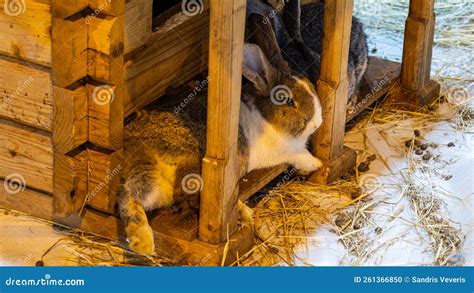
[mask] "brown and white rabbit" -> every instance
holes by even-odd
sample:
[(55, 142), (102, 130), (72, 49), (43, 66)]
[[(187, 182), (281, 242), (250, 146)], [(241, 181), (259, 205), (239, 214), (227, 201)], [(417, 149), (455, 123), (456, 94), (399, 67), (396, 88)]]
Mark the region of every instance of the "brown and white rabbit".
[[(248, 0), (247, 13), (248, 17), (254, 14), (261, 16), (259, 23), (251, 23), (257, 21), (258, 17), (248, 18), (247, 27), (247, 35), (259, 40), (254, 42), (259, 45), (263, 43), (270, 42), (269, 38), (271, 34), (264, 28), (267, 23), (271, 24), (275, 32), (274, 36), (281, 50), (282, 55), (292, 69), (304, 75), (310, 80), (314, 82), (319, 78), (320, 70), (320, 56), (322, 52), (324, 3), (313, 3), (300, 6), (300, 0), (269, 0), (270, 4), (262, 0)], [(354, 97), (367, 67), (368, 61), (368, 53), (367, 38), (364, 32), (362, 23), (354, 16), (352, 20), (351, 36), (348, 61), (349, 99), (348, 104), (354, 103)], [(260, 32), (266, 31), (262, 36), (255, 35), (252, 27), (260, 26)]]
[[(127, 164), (119, 194), (119, 211), (124, 222), (130, 248), (137, 252), (147, 254), (154, 252), (153, 234), (145, 212), (156, 209), (169, 206), (191, 196), (182, 184), (187, 174), (201, 174), (201, 161), (205, 153), (206, 137), (206, 95), (203, 90), (202, 94), (187, 100), (184, 107), (178, 107), (184, 100), (175, 99), (143, 114), (125, 127), (125, 140), (124, 153)], [(245, 44), (244, 52), (243, 76), (245, 80), (241, 96), (238, 147), (241, 165), (241, 176), (255, 169), (275, 166), (286, 162), (305, 172), (313, 172), (323, 164), (306, 149), (309, 136), (322, 124), (321, 106), (315, 90), (311, 82), (304, 77), (295, 75), (286, 70), (278, 70), (269, 62), (260, 48), (254, 44)]]

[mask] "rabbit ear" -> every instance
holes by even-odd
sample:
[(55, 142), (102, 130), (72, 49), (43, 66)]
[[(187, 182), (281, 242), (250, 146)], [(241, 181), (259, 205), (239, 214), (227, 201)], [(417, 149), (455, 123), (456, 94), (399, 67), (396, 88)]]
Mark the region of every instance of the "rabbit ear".
[(277, 71), (268, 61), (260, 47), (254, 44), (244, 43), (243, 70), (243, 76), (251, 82), (252, 82), (257, 89), (263, 94), (268, 94), (272, 87), (276, 81), (277, 77)]

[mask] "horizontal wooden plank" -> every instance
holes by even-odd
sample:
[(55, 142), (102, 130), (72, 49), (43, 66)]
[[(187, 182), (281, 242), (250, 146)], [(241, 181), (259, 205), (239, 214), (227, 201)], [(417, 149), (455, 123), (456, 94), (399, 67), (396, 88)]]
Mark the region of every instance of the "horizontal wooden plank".
[(18, 179), (28, 186), (47, 192), (52, 192), (53, 166), (53, 151), (51, 134), (31, 128), (27, 128), (19, 124), (0, 118), (0, 178), (8, 178), (8, 176), (14, 177)]
[(14, 1), (8, 0), (0, 0), (0, 6), (4, 9), (0, 15), (0, 34), (1, 38), (0, 47), (0, 53), (17, 57), (17, 58), (30, 61), (47, 66), (51, 66), (51, 0), (28, 0), (16, 1), (17, 5), (13, 5)]
[(124, 45), (125, 53), (129, 53), (142, 46), (146, 44), (148, 40), (152, 35), (152, 1), (146, 0), (134, 0), (132, 1), (128, 1), (125, 5), (125, 12)]
[(157, 32), (152, 35), (147, 42), (146, 47), (136, 51), (130, 54), (126, 54), (126, 59), (124, 75), (124, 79), (128, 80), (133, 78), (168, 59), (187, 48), (193, 47), (197, 43), (208, 39), (209, 33), (209, 13), (206, 12), (201, 15), (191, 18), (187, 21), (181, 24), (171, 31), (161, 33)]
[(368, 67), (361, 83), (361, 87), (357, 98), (357, 102), (353, 110), (346, 115), (346, 122), (348, 122), (357, 116), (365, 109), (370, 106), (376, 101), (388, 93), (398, 78), (399, 78), (401, 65), (400, 63), (376, 57), (369, 57)]
[[(53, 211), (53, 198), (51, 195), (32, 190), (27, 188), (14, 194), (8, 193), (4, 188), (0, 188), (0, 207), (6, 209), (14, 210), (26, 213), (32, 216), (52, 221), (54, 220)], [(84, 209), (82, 215), (82, 221), (79, 226), (81, 230), (104, 236), (111, 239), (117, 239), (120, 235), (121, 228), (120, 220), (114, 216), (105, 214), (87, 209)], [(4, 187), (4, 181), (0, 180), (0, 186)]]
[[(189, 8), (194, 10), (187, 15), (182, 10), (180, 6), (176, 15), (166, 15), (167, 18), (165, 23), (168, 21), (173, 24), (162, 25), (158, 28), (153, 27), (156, 18), (152, 20), (152, 1), (146, 0), (134, 0), (126, 3), (125, 14), (125, 53), (127, 54), (143, 47), (150, 47), (150, 44), (163, 44), (162, 47), (166, 47), (167, 38), (174, 38), (179, 35), (181, 43), (189, 44), (188, 38), (193, 36), (187, 34), (187, 30), (200, 28), (201, 31), (208, 31), (209, 17), (209, 1), (207, 0), (196, 2), (193, 8), (191, 4)], [(203, 21), (207, 22), (204, 28), (199, 24)], [(173, 12), (173, 9), (164, 13)]]
[(12, 58), (0, 57), (0, 117), (4, 117), (45, 130), (51, 131), (52, 125), (53, 102), (52, 93), (52, 86), (50, 69), (38, 66), (34, 66), (25, 62), (18, 62)]
[(242, 178), (239, 183), (239, 199), (244, 202), (262, 188), (269, 183), (288, 168), (288, 165), (284, 164), (270, 168), (254, 170)]
[(132, 79), (128, 80), (125, 84), (124, 102), (125, 108), (125, 117), (137, 110), (154, 101), (158, 97), (163, 95), (168, 87), (183, 84), (198, 74), (207, 70), (207, 63), (208, 41), (204, 40), (190, 48), (186, 48), (170, 58), (150, 68)]
[[(156, 250), (159, 256), (165, 257), (179, 264), (190, 264), (202, 266), (217, 266), (221, 264), (225, 245), (209, 245), (196, 239), (189, 241), (178, 238), (165, 233), (155, 231), (154, 233)], [(13, 195), (7, 192), (4, 188), (0, 188), (0, 208), (19, 211), (40, 218), (50, 221), (54, 221), (53, 210), (53, 197), (27, 188)], [(100, 235), (113, 240), (121, 240), (122, 245), (126, 245), (124, 241), (125, 235), (122, 221), (115, 216), (106, 214), (86, 208), (83, 211), (79, 219), (80, 223), (80, 230)], [(230, 238), (225, 264), (228, 265), (235, 261), (237, 255), (243, 255), (253, 246), (253, 232), (249, 229), (243, 228)], [(4, 186), (4, 182), (0, 179), (0, 186)]]

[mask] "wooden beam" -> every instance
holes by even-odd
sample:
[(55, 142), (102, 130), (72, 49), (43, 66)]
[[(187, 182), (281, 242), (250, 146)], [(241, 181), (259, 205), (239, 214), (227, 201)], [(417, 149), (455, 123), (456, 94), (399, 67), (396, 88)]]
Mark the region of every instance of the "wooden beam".
[(200, 203), (200, 239), (206, 242), (215, 244), (225, 242), (228, 235), (232, 235), (237, 229), (237, 212), (239, 165), (237, 145), (241, 86), (241, 79), (245, 22), (246, 0), (229, 1), (211, 0), (210, 5), (209, 75), (207, 138), (207, 146), (202, 171), (204, 185)]
[(88, 74), (93, 80), (87, 86), (88, 92), (89, 142), (101, 148), (91, 147), (88, 151), (88, 189), (87, 204), (95, 209), (113, 214), (116, 201), (116, 193), (120, 178), (120, 172), (122, 168), (122, 159), (124, 112), (124, 42), (125, 20), (125, 0), (108, 1), (96, 0), (89, 0), (89, 6), (102, 16), (86, 18), (88, 25)]
[[(51, 33), (50, 31), (52, 19), (51, 14), (51, 1), (37, 0), (24, 0), (20, 1), (0, 0), (0, 5), (2, 10), (0, 13), (0, 34), (1, 38), (0, 45), (0, 53), (3, 54), (45, 66), (51, 67), (51, 59), (52, 55), (51, 48)], [(17, 5), (7, 5), (12, 3)]]
[[(66, 223), (69, 216), (73, 215), (83, 207), (87, 191), (87, 155), (84, 151), (80, 152), (76, 149), (88, 140), (88, 98), (85, 86), (79, 86), (79, 81), (87, 76), (87, 24), (78, 12), (84, 8), (85, 2), (81, 1), (51, 1), (53, 14), (51, 31), (52, 43), (52, 63), (51, 78), (53, 86), (53, 121), (52, 125), (53, 135), (52, 143), (54, 148), (53, 161), (52, 191), (54, 198), (53, 204), (54, 218), (58, 221)], [(77, 225), (71, 221), (70, 225)], [(74, 151), (73, 155), (68, 154)]]
[[(317, 83), (317, 90), (321, 100), (323, 109), (323, 122), (316, 135), (314, 144), (315, 148), (313, 151), (317, 157), (323, 160), (324, 166), (311, 177), (311, 180), (321, 183), (327, 183), (346, 171), (353, 165), (355, 165), (355, 152), (343, 146), (346, 115), (346, 109), (348, 93), (348, 84), (347, 69), (352, 18), (353, 0), (335, 0), (333, 1), (325, 1), (324, 6), (324, 24), (323, 53), (321, 59), (321, 70), (320, 77)], [(347, 159), (343, 165), (338, 158), (342, 156)]]
[[(244, 228), (231, 236), (228, 243), (217, 245), (211, 245), (200, 241), (196, 239), (185, 240), (178, 237), (174, 237), (162, 232), (154, 231), (155, 244), (158, 255), (168, 258), (177, 265), (218, 266), (222, 264), (228, 265), (234, 262), (238, 255), (242, 256), (251, 249), (254, 243), (253, 233), (249, 228)], [(0, 187), (0, 208), (15, 210), (26, 213), (29, 215), (45, 219), (51, 221), (55, 221), (52, 196), (31, 190), (27, 188), (14, 194), (10, 194)], [(81, 213), (81, 218), (77, 217), (70, 217), (73, 221), (68, 222), (69, 226), (73, 222), (76, 228), (87, 232), (96, 234), (120, 242), (125, 246), (125, 234), (122, 221), (115, 216), (103, 213), (88, 208), (84, 208)], [(0, 186), (5, 183), (0, 179)]]
[(75, 19), (64, 19), (53, 17), (52, 24), (52, 77), (53, 85), (65, 88), (87, 76), (87, 25), (83, 18)]
[(53, 151), (50, 133), (22, 125), (8, 120), (0, 119), (0, 178), (5, 178), (11, 176), (20, 178), (26, 186), (47, 192), (51, 192), (53, 187)]
[(88, 140), (88, 98), (86, 88), (82, 86), (74, 90), (57, 87), (53, 87), (54, 97), (54, 109), (53, 122), (54, 126), (53, 131), (53, 138), (54, 150), (62, 154), (66, 154), (84, 143)]
[(53, 14), (55, 17), (63, 19), (67, 18), (87, 8), (88, 4), (88, 0), (63, 0), (61, 1), (53, 1), (55, 2), (52, 8)]
[(79, 214), (84, 207), (88, 190), (88, 163), (87, 152), (84, 151), (73, 157), (56, 152), (54, 155), (54, 195), (53, 206), (54, 214), (53, 216), (55, 221), (71, 225), (77, 228), (75, 223), (66, 220), (73, 214)]
[(369, 107), (376, 101), (385, 96), (394, 86), (399, 80), (401, 64), (400, 63), (384, 59), (378, 57), (370, 56), (368, 60), (368, 66), (363, 78), (359, 86), (359, 90), (356, 103), (351, 112), (347, 112), (346, 123), (353, 119)]
[(435, 22), (434, 5), (435, 0), (415, 1), (410, 1), (409, 15), (406, 21), (403, 51), (402, 66), (400, 78), (400, 84), (393, 93), (393, 96), (400, 98), (405, 101), (413, 103), (417, 106), (423, 106), (429, 104), (439, 96), (440, 88), (439, 84), (430, 79), (431, 64)]
[(25, 124), (48, 131), (52, 131), (53, 97), (51, 74), (51, 69), (43, 66), (37, 66), (8, 57), (0, 56), (0, 116)]
[(110, 214), (114, 213), (115, 203), (116, 205), (117, 192), (121, 177), (123, 153), (122, 149), (110, 154), (105, 154), (91, 149), (87, 151), (88, 153), (88, 187), (87, 204), (96, 209)]
[[(100, 6), (104, 9), (112, 9), (117, 16), (108, 16), (104, 18), (95, 17), (88, 19), (88, 75), (100, 82), (100, 84), (88, 85), (89, 91), (89, 141), (96, 145), (112, 150), (117, 150), (121, 148), (123, 144), (123, 105), (124, 83), (123, 79), (124, 61), (124, 15), (123, 6), (116, 4), (119, 2), (124, 2), (124, 0), (114, 1), (112, 6)], [(117, 7), (122, 7), (121, 13), (115, 10)]]
[(262, 169), (258, 169), (253, 171), (246, 175), (240, 180), (239, 187), (239, 198), (243, 203), (247, 200), (253, 195), (264, 187), (279, 175), (285, 171), (289, 167), (285, 163), (271, 168)]
[(94, 10), (94, 14), (105, 14), (114, 16), (118, 16), (123, 15), (124, 10), (125, 6), (125, 0), (89, 0), (89, 7)]

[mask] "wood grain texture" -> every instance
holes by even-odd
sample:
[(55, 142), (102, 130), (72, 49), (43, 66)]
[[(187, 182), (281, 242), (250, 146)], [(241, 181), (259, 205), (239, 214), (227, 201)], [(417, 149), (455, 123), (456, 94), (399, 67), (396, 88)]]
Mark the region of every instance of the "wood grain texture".
[(330, 162), (334, 161), (342, 154), (343, 150), (344, 131), (346, 118), (346, 110), (348, 91), (347, 66), (348, 62), (350, 36), (352, 17), (353, 0), (336, 0), (324, 2), (324, 24), (323, 53), (321, 59), (321, 71), (320, 78), (317, 83), (317, 90), (322, 102), (323, 112), (323, 122), (321, 126), (317, 131), (316, 140), (313, 144), (316, 148), (314, 152), (318, 158), (322, 159), (324, 164), (322, 168), (311, 177), (312, 180), (322, 183), (327, 183), (333, 172), (340, 173), (342, 170), (331, 170), (330, 167), (335, 165)]
[(53, 179), (53, 155), (52, 140), (50, 134), (45, 132), (21, 125), (4, 119), (0, 119), (0, 178), (4, 178), (12, 174), (17, 174), (24, 179), (25, 185), (47, 192), (52, 192)]
[(98, 210), (109, 213), (113, 213), (115, 207), (117, 195), (117, 191), (121, 178), (123, 151), (119, 150), (110, 154), (105, 154), (101, 152), (93, 150), (88, 150), (88, 159), (89, 163), (88, 170), (88, 191), (87, 204), (92, 207)]
[(0, 56), (0, 117), (11, 119), (15, 121), (41, 129), (51, 131), (52, 127), (53, 100), (52, 93), (52, 84), (50, 70), (49, 68), (38, 66), (7, 57)]
[(439, 96), (440, 89), (440, 85), (434, 81), (430, 80), (434, 32), (435, 25), (434, 0), (427, 0), (425, 1), (410, 1), (409, 14), (405, 26), (405, 30), (400, 83), (392, 94), (392, 96), (406, 102), (413, 104), (415, 108), (430, 104), (433, 101)]
[[(27, 188), (24, 190), (13, 195), (8, 193), (2, 188), (0, 188), (0, 207), (26, 213), (29, 215), (52, 221), (56, 220), (56, 216), (54, 215), (53, 198), (51, 195), (32, 190)], [(78, 223), (81, 230), (99, 235), (101, 235), (110, 239), (118, 239), (124, 236), (123, 232), (122, 225), (119, 219), (113, 216), (90, 210), (91, 209), (84, 209), (81, 214), (82, 218)], [(3, 186), (4, 181), (0, 180), (0, 184)]]
[(65, 19), (83, 10), (88, 7), (88, 0), (63, 0), (61, 1), (54, 1), (54, 5), (52, 5), (52, 8), (53, 16), (61, 19)]
[(98, 146), (112, 150), (117, 150), (123, 147), (123, 121), (124, 117), (123, 113), (123, 84), (115, 85), (103, 84), (105, 85), (92, 85), (87, 85), (88, 97), (89, 97), (88, 102), (89, 107), (88, 111), (89, 123), (89, 141)]
[(239, 200), (244, 202), (270, 182), (287, 169), (288, 165), (284, 164), (272, 168), (262, 169), (255, 170), (246, 175), (240, 180), (239, 187)]
[(399, 78), (401, 65), (400, 63), (371, 56), (369, 58), (367, 70), (360, 85), (356, 105), (352, 113), (347, 113), (346, 119), (346, 123), (354, 118), (376, 101), (385, 96), (394, 86), (398, 82)]
[[(177, 263), (175, 264), (205, 266), (218, 266), (222, 264), (228, 265), (232, 263), (236, 260), (237, 255), (243, 256), (254, 244), (253, 232), (249, 229), (243, 228), (229, 238), (227, 257), (223, 260), (224, 252), (226, 244), (216, 245), (211, 245), (200, 241), (196, 239), (192, 240), (185, 240), (173, 237), (163, 232), (154, 232), (156, 250), (159, 255), (170, 259)], [(2, 188), (0, 188), (0, 207), (7, 209), (15, 210), (26, 213), (30, 215), (52, 221), (56, 220), (53, 210), (53, 197), (27, 188), (20, 192), (13, 195), (8, 193)], [(125, 246), (125, 235), (122, 221), (114, 216), (85, 208), (81, 213), (81, 218), (77, 223), (80, 230), (100, 235), (113, 240), (118, 240)], [(4, 182), (0, 180), (2, 187)]]
[[(89, 97), (89, 141), (98, 146), (112, 150), (117, 150), (121, 148), (123, 144), (123, 129), (124, 109), (123, 105), (124, 83), (123, 77), (124, 49), (124, 1), (121, 0), (107, 8), (102, 7), (103, 11), (109, 9), (113, 16), (91, 18), (88, 22), (88, 48), (89, 52), (88, 69), (89, 75), (100, 82), (100, 84), (88, 85)], [(123, 4), (116, 4), (119, 2)]]
[(82, 86), (73, 90), (62, 88), (54, 87), (54, 126), (53, 133), (54, 151), (63, 154), (65, 154), (73, 150), (88, 140), (88, 98), (86, 88)]
[[(124, 11), (125, 5), (126, 0), (89, 0), (89, 6), (93, 11), (94, 9), (95, 14), (105, 14), (115, 16), (122, 15)], [(137, 0), (133, 0), (131, 1), (135, 1)]]
[[(21, 4), (17, 6), (12, 6), (7, 4), (13, 2), (10, 0), (0, 0), (0, 5), (2, 8), (0, 15), (0, 36), (2, 36), (0, 44), (0, 53), (46, 66), (51, 66), (51, 34), (50, 30), (51, 26), (51, 6), (49, 0), (31, 0), (17, 1)], [(8, 1), (6, 6), (4, 1)]]
[(54, 197), (53, 206), (55, 220), (63, 223), (67, 223), (67, 220), (71, 215), (78, 214), (83, 210), (88, 192), (88, 161), (87, 152), (83, 151), (73, 157), (56, 152), (54, 155)]
[(208, 43), (206, 39), (201, 41), (176, 53), (168, 59), (164, 60), (145, 70), (135, 77), (126, 81), (125, 86), (124, 100), (125, 114), (127, 116), (135, 111), (156, 100), (156, 97), (162, 96), (166, 91), (170, 87), (185, 83), (198, 74), (207, 70), (207, 61)]
[(435, 21), (434, 8), (434, 0), (428, 0), (426, 1), (410, 1), (409, 15), (406, 21), (402, 63), (402, 70), (400, 78), (402, 86), (406, 89), (413, 91), (420, 90), (430, 79), (432, 48), (433, 37)]
[(237, 230), (237, 210), (239, 167), (237, 148), (238, 125), (241, 88), (241, 83), (246, 0), (230, 1), (223, 1), (211, 0), (209, 55), (209, 81), (208, 104), (207, 137), (207, 146), (202, 170), (204, 186), (200, 201), (200, 237), (203, 241), (214, 244), (224, 242), (228, 235), (232, 235)]
[(87, 76), (87, 25), (83, 18), (69, 20), (53, 17), (52, 26), (52, 56), (52, 78), (54, 86), (63, 87), (67, 87), (81, 79)]
[(124, 19), (125, 23), (124, 36), (124, 50), (125, 54), (129, 53), (147, 44), (149, 39), (153, 37), (152, 28), (152, 1), (146, 0), (135, 0), (125, 2), (125, 14)]

